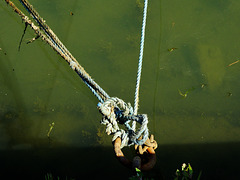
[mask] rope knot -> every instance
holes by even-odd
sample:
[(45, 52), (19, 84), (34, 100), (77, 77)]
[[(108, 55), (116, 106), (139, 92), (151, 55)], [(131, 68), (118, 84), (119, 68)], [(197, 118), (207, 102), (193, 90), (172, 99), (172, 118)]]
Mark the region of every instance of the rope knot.
[[(138, 115), (133, 115), (133, 109), (130, 103), (126, 103), (122, 100), (116, 97), (111, 97), (106, 100), (106, 101), (102, 103), (98, 103), (98, 108), (103, 117), (101, 121), (102, 124), (106, 125), (106, 132), (108, 135), (113, 134), (113, 138), (112, 141), (113, 141), (118, 137), (120, 137), (122, 141), (121, 148), (135, 144), (140, 145), (144, 144), (148, 137), (148, 129), (147, 127), (148, 119), (146, 114)], [(137, 122), (141, 125), (139, 129), (136, 132), (134, 124), (131, 128), (131, 126), (129, 125), (130, 121)], [(127, 130), (124, 130), (119, 128), (118, 123), (123, 124), (125, 125), (126, 129)], [(139, 139), (140, 136), (142, 136), (142, 139)]]

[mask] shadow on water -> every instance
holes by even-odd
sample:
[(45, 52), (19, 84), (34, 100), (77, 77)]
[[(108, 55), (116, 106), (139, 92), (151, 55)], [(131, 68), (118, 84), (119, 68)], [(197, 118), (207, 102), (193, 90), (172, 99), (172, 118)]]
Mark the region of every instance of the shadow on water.
[[(72, 179), (80, 179), (84, 178), (91, 179), (97, 179), (101, 178), (108, 179), (127, 179), (132, 176), (131, 171), (122, 166), (114, 157), (113, 149), (110, 147), (100, 147), (82, 148), (61, 146), (54, 148), (41, 146), (41, 148), (36, 148), (25, 150), (1, 150), (0, 155), (1, 162), (0, 179), (44, 179), (47, 173), (51, 173), (54, 177), (58, 177), (61, 179)], [(198, 144), (176, 145), (161, 145), (157, 151), (157, 164), (152, 171), (144, 173), (145, 177), (156, 179), (173, 179), (175, 174), (176, 169), (180, 167), (183, 162), (189, 163), (192, 165), (194, 172), (194, 179), (196, 179), (201, 170), (202, 172), (201, 179), (240, 179), (238, 172), (239, 167), (238, 163), (240, 159), (239, 153), (240, 149), (240, 143), (214, 143), (212, 144)]]
[(207, 144), (198, 144), (176, 145), (168, 145), (159, 147), (158, 156), (158, 163), (154, 170), (161, 169), (164, 179), (173, 179), (174, 171), (175, 173), (176, 168), (180, 168), (180, 167), (183, 162), (191, 164), (193, 168), (194, 172), (193, 179), (197, 179), (198, 174), (202, 171), (201, 179), (239, 179), (240, 175), (238, 173), (240, 156), (238, 152), (239, 152), (240, 148), (240, 143), (209, 143)]

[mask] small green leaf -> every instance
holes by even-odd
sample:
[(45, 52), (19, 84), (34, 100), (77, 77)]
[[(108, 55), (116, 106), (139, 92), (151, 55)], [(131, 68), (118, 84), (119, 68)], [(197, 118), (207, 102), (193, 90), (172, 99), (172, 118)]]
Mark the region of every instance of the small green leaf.
[(181, 176), (181, 171), (180, 173), (179, 169), (176, 170), (176, 174), (177, 178), (179, 176)]
[(137, 168), (135, 168), (136, 172), (141, 172), (141, 170)]
[(190, 176), (192, 176), (193, 172), (193, 170), (189, 162), (188, 167), (188, 171)]

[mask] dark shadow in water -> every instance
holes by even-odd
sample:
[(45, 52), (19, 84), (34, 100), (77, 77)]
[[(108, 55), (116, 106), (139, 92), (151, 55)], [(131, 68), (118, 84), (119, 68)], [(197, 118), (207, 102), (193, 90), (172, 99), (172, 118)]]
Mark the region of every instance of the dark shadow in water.
[(60, 180), (70, 179), (72, 178), (76, 180), (77, 179), (127, 179), (131, 176), (131, 172), (126, 168), (121, 166), (116, 159), (112, 158), (114, 154), (111, 148), (101, 148), (96, 147), (92, 148), (42, 148), (31, 150), (18, 150), (2, 151), (0, 156), (1, 162), (0, 179), (28, 179), (35, 180), (39, 179), (44, 180), (47, 173), (51, 173), (56, 180), (59, 177)]
[(202, 172), (201, 180), (206, 179), (212, 179), (210, 180), (216, 179), (220, 180), (221, 179), (240, 179), (239, 168), (240, 156), (239, 151), (240, 153), (240, 143), (210, 143), (208, 144), (199, 144), (177, 145), (172, 145), (160, 146), (158, 152), (158, 162), (156, 168), (159, 168), (163, 174), (164, 179), (174, 179), (170, 177), (172, 176), (178, 167), (180, 169), (182, 163), (190, 163), (193, 168), (194, 172), (194, 179), (196, 179), (200, 171)]
[[(82, 148), (64, 147), (52, 148), (48, 147), (44, 148), (35, 148), (34, 149), (24, 150), (0, 150), (0, 157), (1, 161), (0, 170), (0, 179), (43, 179), (47, 173), (52, 173), (53, 177), (63, 179), (68, 179), (72, 178), (77, 179), (127, 179), (132, 176), (131, 171), (122, 166), (114, 157), (113, 151), (111, 147), (107, 148), (98, 147), (88, 148)], [(196, 179), (200, 171), (202, 171), (201, 179), (240, 179), (239, 168), (240, 154), (240, 143), (214, 143), (212, 144), (200, 144), (178, 145), (161, 145), (157, 151), (157, 163), (152, 171), (145, 173), (145, 176), (149, 178), (170, 180), (174, 178), (174, 174), (177, 168), (179, 168), (183, 162), (191, 163), (194, 171), (194, 179)]]

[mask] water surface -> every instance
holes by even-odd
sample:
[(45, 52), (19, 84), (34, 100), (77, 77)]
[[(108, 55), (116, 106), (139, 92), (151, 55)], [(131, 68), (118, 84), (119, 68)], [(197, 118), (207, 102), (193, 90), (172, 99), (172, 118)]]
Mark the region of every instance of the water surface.
[[(218, 1), (212, 0), (181, 1), (176, 0), (170, 1), (159, 0), (149, 2), (140, 97), (139, 113), (146, 113), (149, 117), (149, 130), (155, 137), (159, 145), (157, 151), (157, 165), (146, 176), (158, 179), (173, 179), (175, 171), (183, 162), (190, 163), (195, 171), (195, 177), (202, 170), (202, 179), (239, 179), (238, 173), (240, 128), (239, 109), (239, 96), (240, 91), (239, 80), (240, 64), (229, 65), (239, 59), (239, 12), (240, 3), (233, 0)], [(0, 6), (1, 25), (0, 35), (0, 128), (1, 174), (10, 176), (14, 173), (27, 179), (43, 179), (47, 173), (51, 173), (55, 176), (79, 179), (87, 175), (94, 178), (121, 179), (126, 179), (132, 175), (130, 171), (118, 163), (112, 150), (111, 138), (104, 133), (105, 127), (100, 124), (101, 116), (96, 107), (98, 101), (81, 80), (69, 67), (44, 41), (38, 40), (30, 44), (25, 43), (35, 36), (32, 30), (28, 27), (19, 52), (18, 47), (24, 29), (24, 25), (21, 20), (2, 0)], [(75, 1), (42, 1), (30, 0), (33, 5), (79, 62), (103, 89), (111, 96), (116, 96), (133, 104), (139, 48), (142, 13), (142, 8), (137, 1), (127, 1), (115, 2), (109, 0), (99, 1)], [(51, 122), (56, 123), (48, 139), (47, 134)], [(16, 3), (27, 14), (18, 2)]]

